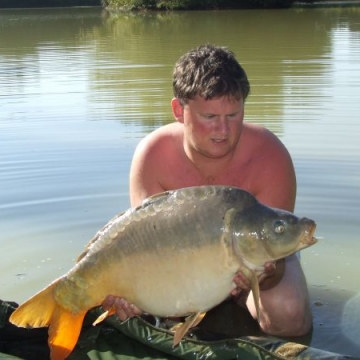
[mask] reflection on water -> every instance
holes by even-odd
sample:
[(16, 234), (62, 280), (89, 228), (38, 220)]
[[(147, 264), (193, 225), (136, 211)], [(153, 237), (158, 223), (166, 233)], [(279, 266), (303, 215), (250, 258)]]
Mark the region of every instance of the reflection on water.
[[(277, 134), (289, 149), (293, 157), (298, 179), (298, 197), (296, 213), (316, 219), (318, 226), (317, 235), (323, 238), (317, 245), (301, 253), (313, 300), (314, 320), (313, 343), (325, 349), (357, 355), (360, 345), (358, 333), (354, 329), (354, 314), (360, 313), (358, 276), (360, 192), (359, 104), (360, 86), (360, 7), (347, 8), (267, 11), (212, 11), (110, 15), (98, 8), (0, 11), (0, 188), (1, 274), (2, 298), (22, 301), (69, 268), (84, 245), (102, 225), (116, 213), (128, 208), (128, 173), (133, 150), (140, 139), (157, 126), (172, 121), (170, 109), (172, 66), (183, 52), (201, 43), (210, 42), (227, 46), (234, 51), (248, 72), (252, 88), (246, 107), (246, 120), (266, 125)], [(339, 327), (344, 335), (329, 343), (326, 339), (338, 335)]]

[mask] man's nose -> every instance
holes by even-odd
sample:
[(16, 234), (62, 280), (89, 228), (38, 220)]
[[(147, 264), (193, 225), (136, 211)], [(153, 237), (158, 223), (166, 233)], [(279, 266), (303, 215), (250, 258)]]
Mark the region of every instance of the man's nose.
[(216, 125), (216, 129), (219, 133), (223, 134), (227, 134), (229, 130), (229, 126), (228, 121), (226, 118), (227, 117), (222, 117), (217, 121)]

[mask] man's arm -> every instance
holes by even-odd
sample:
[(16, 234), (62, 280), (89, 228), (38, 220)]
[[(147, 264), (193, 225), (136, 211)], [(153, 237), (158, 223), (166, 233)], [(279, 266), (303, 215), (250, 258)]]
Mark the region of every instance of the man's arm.
[(292, 212), (294, 211), (296, 196), (296, 178), (293, 163), (290, 155), (288, 151), (281, 141), (272, 133), (268, 130), (264, 128), (260, 130), (262, 134), (263, 140), (259, 150), (258, 164), (254, 165), (258, 167), (258, 174), (254, 188), (253, 194), (259, 201), (268, 206), (277, 208)]
[(134, 153), (130, 170), (129, 180), (130, 186), (130, 196), (131, 206), (135, 206), (140, 205), (143, 200), (153, 195), (165, 191), (159, 180), (160, 175), (164, 172), (163, 168), (166, 164), (166, 155), (169, 150), (166, 145), (167, 140), (162, 137), (162, 133), (164, 132), (164, 128), (160, 128), (147, 136), (139, 143)]

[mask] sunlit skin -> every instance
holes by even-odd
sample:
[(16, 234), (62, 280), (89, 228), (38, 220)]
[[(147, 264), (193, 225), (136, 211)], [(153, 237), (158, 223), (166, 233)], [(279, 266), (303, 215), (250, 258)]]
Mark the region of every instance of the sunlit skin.
[[(244, 103), (242, 99), (237, 100), (226, 96), (208, 100), (198, 96), (183, 105), (175, 98), (171, 101), (172, 111), (176, 122), (161, 127), (144, 138), (137, 147), (134, 155), (130, 173), (130, 194), (132, 207), (138, 205), (146, 198), (160, 192), (184, 187), (211, 184), (237, 186), (252, 193), (258, 200), (266, 205), (290, 211), (294, 210), (296, 191), (296, 182), (294, 169), (289, 153), (280, 141), (273, 133), (261, 126), (244, 122)], [(270, 334), (288, 336), (305, 334), (309, 331), (312, 321), (306, 282), (299, 262), (296, 256), (291, 256), (282, 261), (266, 264), (264, 273), (261, 277), (260, 310), (261, 318), (257, 319), (262, 330)], [(257, 316), (252, 296), (246, 296), (250, 288), (249, 281), (240, 273), (233, 278), (236, 288), (231, 294), (240, 302), (245, 304), (254, 318)], [(127, 303), (124, 299), (108, 296), (102, 305), (107, 309), (114, 306), (117, 314), (121, 320), (142, 313), (135, 306)]]
[(212, 164), (212, 159), (225, 161), (227, 158), (229, 162), (233, 156), (240, 138), (241, 134), (244, 115), (244, 107), (242, 101), (238, 101), (224, 97), (210, 101), (205, 100), (198, 95), (194, 100), (190, 100), (188, 104), (183, 107), (176, 98), (172, 100), (172, 107), (174, 115), (178, 122), (184, 124), (184, 150), (189, 160), (196, 164), (203, 164), (205, 160)]

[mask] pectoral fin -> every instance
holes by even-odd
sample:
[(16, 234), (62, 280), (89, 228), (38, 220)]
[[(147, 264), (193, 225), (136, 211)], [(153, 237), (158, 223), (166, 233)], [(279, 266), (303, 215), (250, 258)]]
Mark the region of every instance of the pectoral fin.
[(251, 283), (251, 288), (253, 296), (255, 307), (258, 320), (259, 318), (260, 320), (260, 309), (259, 304), (260, 292), (259, 283), (257, 275), (255, 271), (252, 271), (251, 270), (249, 279)]
[(206, 312), (201, 313), (200, 311), (189, 316), (185, 319), (185, 322), (177, 325), (173, 328), (175, 331), (173, 342), (173, 347), (174, 347), (179, 344), (182, 339), (186, 334), (188, 330), (200, 323), (200, 322), (204, 317), (206, 313)]
[(93, 323), (92, 325), (95, 326), (104, 320), (108, 317), (116, 313), (116, 311), (115, 307), (113, 307), (111, 308), (100, 315), (98, 317)]

